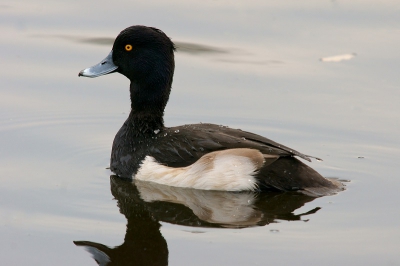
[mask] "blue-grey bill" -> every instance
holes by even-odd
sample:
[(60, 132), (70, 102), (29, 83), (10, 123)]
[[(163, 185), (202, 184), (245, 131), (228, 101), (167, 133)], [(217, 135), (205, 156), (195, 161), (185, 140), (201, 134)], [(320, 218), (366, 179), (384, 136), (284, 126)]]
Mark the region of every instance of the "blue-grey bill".
[(104, 59), (98, 64), (80, 71), (78, 76), (82, 76), (94, 78), (99, 76), (108, 74), (113, 72), (119, 67), (115, 65), (113, 61), (112, 56), (113, 51), (111, 51), (108, 56)]

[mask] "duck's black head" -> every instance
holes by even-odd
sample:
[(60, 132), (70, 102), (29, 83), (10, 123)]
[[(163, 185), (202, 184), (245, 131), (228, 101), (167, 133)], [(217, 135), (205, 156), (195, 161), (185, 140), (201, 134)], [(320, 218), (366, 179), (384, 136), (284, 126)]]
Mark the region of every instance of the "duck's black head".
[(132, 110), (130, 116), (141, 130), (150, 131), (163, 127), (163, 113), (170, 94), (174, 71), (174, 52), (175, 48), (173, 42), (160, 30), (155, 28), (143, 26), (131, 26), (122, 31), (115, 40), (112, 50), (108, 56), (98, 64), (92, 67), (81, 71), (78, 76), (95, 77), (115, 72), (118, 72), (130, 79), (131, 104)]
[(117, 37), (114, 43), (112, 57), (114, 64), (118, 67), (116, 71), (128, 77), (132, 82), (143, 83), (156, 83), (161, 81), (159, 80), (169, 80), (171, 83), (174, 69), (174, 45), (172, 42), (162, 31), (155, 28), (143, 26), (132, 26), (122, 31)]

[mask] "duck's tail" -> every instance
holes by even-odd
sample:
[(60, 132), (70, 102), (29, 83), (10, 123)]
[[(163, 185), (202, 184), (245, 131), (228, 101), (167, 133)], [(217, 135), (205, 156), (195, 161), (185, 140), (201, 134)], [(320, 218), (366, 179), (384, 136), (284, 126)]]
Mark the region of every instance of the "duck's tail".
[(335, 194), (340, 191), (344, 190), (344, 185), (340, 182), (336, 180), (332, 180), (325, 178), (316, 171), (292, 156), (288, 156), (286, 157), (281, 157), (274, 162), (262, 168), (257, 176), (259, 183), (259, 188), (266, 190), (293, 191), (297, 191), (312, 196), (316, 196), (316, 197)]

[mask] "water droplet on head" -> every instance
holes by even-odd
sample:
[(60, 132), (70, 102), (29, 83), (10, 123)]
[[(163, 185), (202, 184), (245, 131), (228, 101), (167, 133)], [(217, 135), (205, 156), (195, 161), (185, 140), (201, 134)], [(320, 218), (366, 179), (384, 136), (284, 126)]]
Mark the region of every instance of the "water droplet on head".
[(176, 130), (173, 132), (178, 133), (179, 133), (179, 130)]
[(153, 133), (157, 134), (161, 131), (158, 129), (157, 129), (153, 131), (155, 132)]

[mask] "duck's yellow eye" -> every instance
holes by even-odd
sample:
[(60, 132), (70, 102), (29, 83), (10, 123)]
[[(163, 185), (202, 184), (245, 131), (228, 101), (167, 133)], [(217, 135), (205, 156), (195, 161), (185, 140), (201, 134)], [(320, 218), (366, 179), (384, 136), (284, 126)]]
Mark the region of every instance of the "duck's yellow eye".
[(131, 51), (133, 47), (131, 46), (133, 45), (128, 44), (126, 45), (125, 46), (125, 50), (127, 51)]

